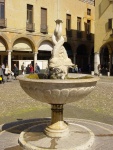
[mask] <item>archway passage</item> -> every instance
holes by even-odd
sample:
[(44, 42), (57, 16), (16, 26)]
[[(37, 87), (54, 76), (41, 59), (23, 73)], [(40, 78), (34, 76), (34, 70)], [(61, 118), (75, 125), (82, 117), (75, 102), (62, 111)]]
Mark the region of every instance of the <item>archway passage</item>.
[(71, 46), (68, 42), (65, 42), (63, 45), (65, 48), (67, 52), (68, 57), (72, 60), (73, 60), (73, 52)]
[(110, 61), (109, 54), (109, 50), (107, 46), (105, 46), (101, 48), (100, 53), (100, 57), (101, 71), (102, 75), (107, 75), (107, 73), (110, 69)]
[(91, 66), (90, 70), (93, 71), (94, 71), (94, 48), (91, 49), (90, 58), (90, 63), (89, 61), (90, 64), (90, 68)]
[(6, 41), (2, 38), (0, 38), (0, 64), (4, 63), (6, 66), (7, 62), (7, 55), (6, 51), (8, 48)]
[(22, 64), (21, 60), (29, 60), (29, 65), (31, 62), (33, 66), (34, 54), (33, 56), (34, 47), (33, 43), (28, 39), (23, 37), (20, 38), (15, 40), (12, 46), (12, 55), (11, 60), (12, 60), (11, 64), (11, 68), (13, 68), (14, 63), (16, 63), (19, 69), (20, 71), (21, 69), (21, 62)]
[(38, 60), (49, 60), (51, 58), (51, 54), (53, 49), (53, 46), (51, 42), (47, 41), (43, 41), (40, 45), (38, 49)]
[(85, 45), (80, 45), (77, 49), (76, 62), (76, 63), (78, 66), (79, 70), (80, 70), (85, 73), (89, 72), (88, 71), (88, 62), (89, 64), (88, 59), (88, 53)]

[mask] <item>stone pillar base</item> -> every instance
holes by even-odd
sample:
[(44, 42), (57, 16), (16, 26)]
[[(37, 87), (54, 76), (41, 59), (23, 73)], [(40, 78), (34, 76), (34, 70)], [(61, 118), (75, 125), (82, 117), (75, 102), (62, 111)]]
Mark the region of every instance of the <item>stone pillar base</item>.
[(63, 137), (68, 135), (69, 131), (68, 125), (63, 121), (59, 121), (45, 128), (44, 132), (47, 136), (52, 137)]

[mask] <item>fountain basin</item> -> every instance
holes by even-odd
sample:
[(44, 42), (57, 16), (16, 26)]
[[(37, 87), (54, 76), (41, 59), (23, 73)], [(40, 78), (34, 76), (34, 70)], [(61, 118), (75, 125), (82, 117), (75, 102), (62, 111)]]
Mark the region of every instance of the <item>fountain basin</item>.
[(71, 78), (65, 80), (57, 79), (58, 80), (50, 79), (31, 79), (27, 78), (27, 75), (19, 75), (18, 78), (21, 86), (26, 93), (31, 97), (36, 100), (46, 103), (51, 104), (51, 123), (47, 125), (47, 126), (44, 131), (45, 134), (50, 137), (61, 137), (66, 136), (70, 133), (68, 125), (63, 119), (63, 106), (64, 104), (74, 102), (79, 100), (85, 97), (86, 96), (94, 89), (99, 78), (97, 77), (92, 76), (88, 76), (88, 78), (82, 77), (82, 79), (75, 78), (71, 79)]
[(46, 103), (51, 104), (64, 104), (74, 102), (79, 100), (83, 98), (89, 94), (95, 87), (97, 82), (100, 79), (97, 77), (91, 76), (91, 78), (83, 79), (84, 78), (80, 79), (77, 78), (73, 79), (68, 79), (64, 80), (56, 79), (58, 80), (50, 79), (31, 79), (27, 78), (27, 75), (21, 75), (19, 76), (18, 77), (19, 81), (21, 86), (26, 93), (31, 97), (36, 100)]

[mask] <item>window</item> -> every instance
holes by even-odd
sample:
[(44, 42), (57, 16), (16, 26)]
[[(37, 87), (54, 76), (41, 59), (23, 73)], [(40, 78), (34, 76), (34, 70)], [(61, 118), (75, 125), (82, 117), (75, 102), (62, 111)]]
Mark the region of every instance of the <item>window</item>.
[(0, 19), (4, 19), (5, 17), (4, 2), (4, 0), (0, 0)]
[(91, 30), (91, 21), (89, 20), (87, 20), (87, 34), (90, 34)]
[(47, 9), (43, 8), (41, 8), (41, 32), (43, 33), (47, 33)]
[(67, 13), (66, 18), (66, 29), (69, 30), (71, 29), (71, 15), (68, 15)]
[(27, 23), (33, 23), (33, 6), (28, 4), (27, 5)]
[(91, 9), (87, 9), (87, 15), (91, 15)]
[(81, 18), (79, 17), (77, 17), (77, 30), (80, 31), (81, 31)]

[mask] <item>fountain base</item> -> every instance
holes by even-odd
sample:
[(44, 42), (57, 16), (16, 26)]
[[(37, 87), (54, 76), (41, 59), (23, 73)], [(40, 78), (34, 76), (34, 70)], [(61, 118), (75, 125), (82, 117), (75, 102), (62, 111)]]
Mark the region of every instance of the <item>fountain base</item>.
[(47, 127), (46, 127), (45, 131), (44, 131), (47, 136), (52, 137), (63, 137), (68, 135), (69, 133), (69, 129), (67, 124), (63, 121), (59, 121), (55, 123)]
[(81, 150), (89, 148), (93, 145), (95, 137), (92, 131), (88, 128), (83, 125), (78, 124), (73, 121), (69, 122), (71, 121), (68, 122), (69, 130), (67, 131), (71, 131), (66, 135), (68, 136), (59, 137), (61, 138), (55, 137), (49, 137), (44, 134), (44, 130), (46, 126), (49, 126), (47, 125), (51, 123), (50, 122), (44, 121), (40, 122), (38, 122), (37, 125), (35, 125), (22, 132), (21, 133), (19, 139), (19, 143), (21, 147), (25, 150), (51, 150), (49, 149), (55, 150), (53, 149), (62, 150)]

